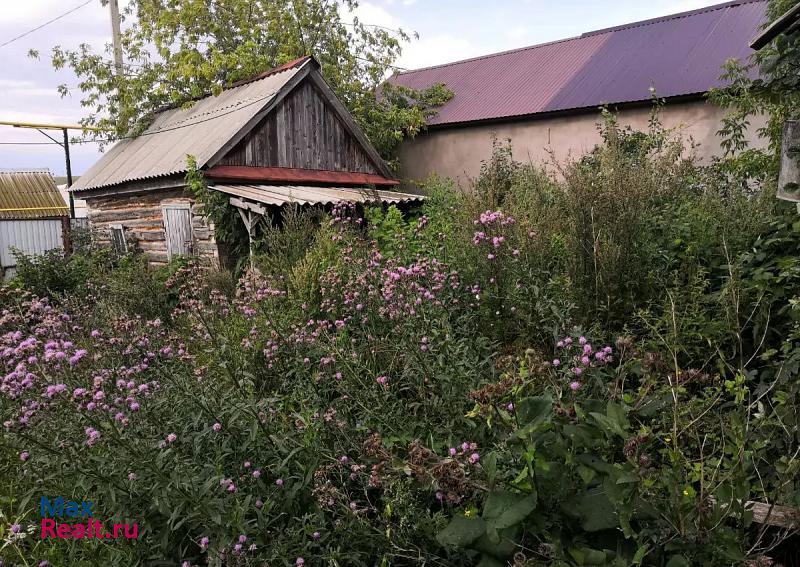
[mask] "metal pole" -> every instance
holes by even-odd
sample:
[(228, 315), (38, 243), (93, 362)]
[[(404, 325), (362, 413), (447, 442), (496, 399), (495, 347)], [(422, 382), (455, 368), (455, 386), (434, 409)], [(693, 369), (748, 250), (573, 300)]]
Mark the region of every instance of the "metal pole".
[(67, 188), (69, 196), (70, 218), (75, 219), (75, 209), (73, 193), (69, 190), (73, 182), (72, 176), (70, 155), (69, 146), (68, 130), (64, 127), (63, 132), (63, 145), (65, 153), (67, 182)]
[(118, 4), (118, 0), (109, 0), (110, 11), (112, 32), (112, 39), (116, 73), (117, 77), (121, 77), (123, 74), (123, 55), (120, 34), (120, 17)]

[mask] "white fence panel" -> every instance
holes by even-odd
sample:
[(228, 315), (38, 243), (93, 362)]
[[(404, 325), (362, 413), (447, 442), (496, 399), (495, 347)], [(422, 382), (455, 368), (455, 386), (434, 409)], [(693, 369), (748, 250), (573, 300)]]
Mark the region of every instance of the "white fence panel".
[(63, 248), (63, 231), (61, 219), (32, 219), (28, 220), (0, 220), (0, 267), (2, 267), (3, 277), (8, 278), (13, 276), (16, 261), (10, 249), (15, 248), (29, 255), (41, 254), (55, 248)]

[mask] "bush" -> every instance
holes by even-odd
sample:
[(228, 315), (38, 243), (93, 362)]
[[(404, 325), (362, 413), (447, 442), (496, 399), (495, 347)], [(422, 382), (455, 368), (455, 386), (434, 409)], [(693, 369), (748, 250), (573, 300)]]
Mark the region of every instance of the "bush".
[[(11, 482), (0, 484), (0, 556), (11, 564), (196, 565), (611, 565), (770, 565), (797, 544), (784, 532), (754, 523), (748, 500), (799, 507), (798, 395), (800, 347), (797, 223), (769, 194), (748, 195), (684, 158), (680, 144), (654, 122), (650, 133), (624, 132), (611, 120), (604, 126), (604, 144), (584, 160), (563, 165), (559, 178), (514, 160), (511, 146), (499, 144), (470, 193), (433, 177), (422, 211), (337, 205), (330, 212), (287, 210), (277, 226), (264, 228), (254, 269), (237, 278), (186, 261), (154, 270), (139, 256), (111, 260), (99, 251), (29, 261), (16, 288), (0, 289), (0, 360), (5, 368), (0, 387), (0, 473)], [(40, 540), (38, 500), (43, 495), (94, 501), (97, 520), (138, 524), (137, 540), (74, 542)]]

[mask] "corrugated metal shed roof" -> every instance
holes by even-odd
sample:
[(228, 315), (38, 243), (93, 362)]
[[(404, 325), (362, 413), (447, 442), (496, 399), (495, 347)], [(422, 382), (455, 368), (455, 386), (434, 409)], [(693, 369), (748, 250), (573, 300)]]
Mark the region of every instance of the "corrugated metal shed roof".
[(747, 45), (763, 21), (767, 0), (741, 0), (655, 19), (584, 34), (578, 37), (398, 74), (390, 79), (391, 83), (416, 88), (425, 88), (436, 83), (444, 83), (455, 95), (428, 122), (433, 125), (489, 120), (582, 108), (593, 108), (606, 104), (648, 101), (652, 86), (659, 97), (669, 97), (702, 93), (721, 85), (721, 66), (729, 59), (746, 60), (753, 52)]
[(0, 170), (0, 219), (26, 219), (59, 217), (68, 215), (68, 207), (60, 194), (49, 170)]
[(398, 203), (425, 199), (421, 195), (365, 188), (341, 187), (323, 187), (288, 185), (278, 185), (214, 184), (210, 188), (224, 193), (258, 203), (280, 206), (289, 203), (297, 203), (302, 205), (313, 204), (332, 204), (343, 201), (364, 203), (372, 202)]
[(217, 96), (211, 96), (198, 100), (189, 109), (177, 108), (160, 112), (146, 131), (137, 137), (120, 140), (70, 188), (75, 191), (104, 187), (130, 181), (152, 178), (186, 172), (187, 155), (193, 155), (201, 168), (210, 159), (276, 96), (280, 91), (304, 66), (311, 59), (303, 58), (289, 68), (282, 67), (258, 79), (224, 90)]

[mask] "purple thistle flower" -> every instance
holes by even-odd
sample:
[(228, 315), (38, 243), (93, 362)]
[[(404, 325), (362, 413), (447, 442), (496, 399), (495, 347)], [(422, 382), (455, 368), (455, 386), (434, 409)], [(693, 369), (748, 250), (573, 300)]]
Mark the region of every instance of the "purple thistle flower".
[(570, 383), (569, 386), (572, 391), (576, 391), (581, 388), (582, 384), (581, 383), (577, 381), (574, 381)]

